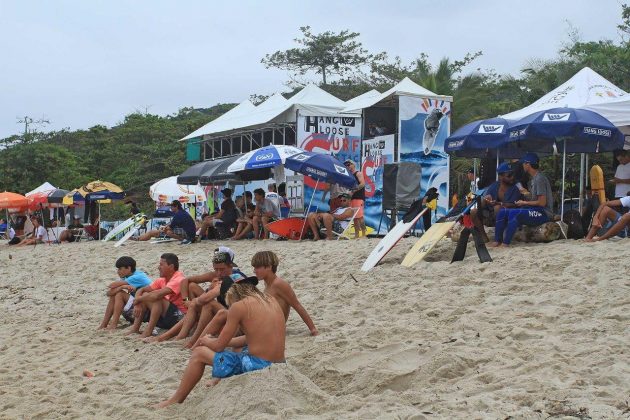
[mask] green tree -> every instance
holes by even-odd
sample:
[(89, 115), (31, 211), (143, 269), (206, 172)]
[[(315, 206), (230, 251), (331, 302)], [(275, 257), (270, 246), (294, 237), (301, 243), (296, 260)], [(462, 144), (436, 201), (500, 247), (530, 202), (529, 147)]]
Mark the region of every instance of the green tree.
[(356, 71), (359, 67), (367, 65), (381, 57), (379, 54), (375, 55), (369, 54), (356, 39), (360, 34), (344, 30), (338, 33), (327, 31), (320, 34), (312, 34), (310, 26), (300, 27), (303, 37), (294, 39), (294, 41), (301, 46), (283, 51), (277, 51), (272, 54), (268, 54), (260, 61), (268, 68), (272, 67), (290, 71), (297, 75), (305, 75), (309, 70), (321, 75), (323, 85), (329, 83), (329, 76), (336, 75), (342, 78)]

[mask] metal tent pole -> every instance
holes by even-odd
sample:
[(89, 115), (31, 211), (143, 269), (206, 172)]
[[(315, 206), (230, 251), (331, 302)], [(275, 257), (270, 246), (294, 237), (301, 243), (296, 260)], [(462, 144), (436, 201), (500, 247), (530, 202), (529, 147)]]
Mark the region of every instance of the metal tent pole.
[(580, 168), (579, 191), (579, 201), (578, 199), (579, 206), (579, 210), (580, 214), (582, 214), (583, 202), (584, 198), (585, 186), (584, 180), (585, 170), (585, 154), (581, 152), (580, 159)]
[(303, 225), (301, 230), (300, 239), (301, 239), (304, 233), (304, 229), (306, 224), (308, 214), (312, 204), (314, 196), (315, 196), (317, 190), (318, 182), (319, 184), (319, 179), (316, 180), (316, 184), (315, 186), (309, 202), (309, 206), (307, 207), (305, 211), (305, 215)]
[(564, 213), (564, 207), (565, 189), (565, 185), (566, 163), (566, 137), (563, 142), (563, 152), (562, 173), (562, 182), (561, 203), (561, 215), (560, 213), (561, 221)]

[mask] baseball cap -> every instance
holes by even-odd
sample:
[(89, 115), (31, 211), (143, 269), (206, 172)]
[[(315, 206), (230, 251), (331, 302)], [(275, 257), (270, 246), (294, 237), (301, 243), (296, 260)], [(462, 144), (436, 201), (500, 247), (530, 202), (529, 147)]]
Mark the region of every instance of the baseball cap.
[(468, 173), (474, 174), (474, 170), (473, 168), (469, 168), (467, 172)]
[(235, 281), (230, 277), (222, 277), (221, 280), (220, 293), (217, 299), (221, 304), (227, 307), (228, 306), (225, 300), (225, 296), (229, 290), (232, 285), (236, 283), (243, 284), (250, 284), (254, 286), (258, 285), (258, 280), (256, 276), (252, 276)]
[(338, 193), (337, 198), (344, 198), (349, 199), (351, 198), (350, 194), (343, 192), (339, 194)]
[(520, 163), (524, 163), (537, 164), (539, 163), (539, 158), (537, 154), (532, 152), (528, 152), (520, 159)]
[(74, 219), (81, 219), (81, 216), (76, 215), (75, 214)]
[(496, 171), (498, 174), (510, 172), (513, 172), (513, 169), (510, 163), (506, 162), (504, 162), (498, 166)]
[(234, 261), (235, 257), (235, 253), (231, 248), (224, 246), (220, 246), (214, 250), (214, 254), (212, 260), (217, 263), (223, 263), (235, 265)]
[(346, 165), (352, 164), (356, 166), (356, 164), (353, 160), (349, 159), (347, 159), (343, 162), (345, 166)]

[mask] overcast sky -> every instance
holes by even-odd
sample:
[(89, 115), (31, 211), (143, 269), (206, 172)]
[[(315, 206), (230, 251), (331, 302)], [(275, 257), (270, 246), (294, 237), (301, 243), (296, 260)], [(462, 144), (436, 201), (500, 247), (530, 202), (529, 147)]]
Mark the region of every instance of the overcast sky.
[(347, 29), (361, 33), (360, 41), (371, 52), (386, 51), (392, 56), (398, 55), (407, 61), (425, 52), (435, 64), (444, 56), (459, 60), (468, 52), (482, 50), (484, 55), (469, 67), (470, 72), (478, 67), (518, 75), (520, 68), (533, 58), (555, 58), (571, 27), (578, 29), (583, 40), (620, 39), (615, 25), (620, 24), (621, 9), (619, 0), (511, 0), (307, 1), (283, 0), (261, 1), (162, 1), (152, 0), (106, 1), (86, 0), (64, 1), (0, 0), (0, 138), (19, 133), (24, 129), (17, 121), (19, 117), (46, 118), (52, 123), (43, 130), (81, 129), (100, 124), (112, 126), (137, 109), (160, 115), (172, 114), (182, 107), (208, 107), (218, 103), (240, 102), (254, 93), (267, 94), (283, 90), (287, 75), (284, 71), (265, 69), (260, 60), (265, 54), (295, 46), (292, 40), (300, 35), (299, 26), (310, 25), (314, 33)]

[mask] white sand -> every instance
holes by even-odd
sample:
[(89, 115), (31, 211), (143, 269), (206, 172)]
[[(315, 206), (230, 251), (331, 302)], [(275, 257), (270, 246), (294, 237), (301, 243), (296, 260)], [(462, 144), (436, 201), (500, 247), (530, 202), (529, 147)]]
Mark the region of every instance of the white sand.
[[(157, 412), (150, 406), (173, 394), (190, 354), (177, 343), (150, 345), (123, 337), (122, 328), (114, 333), (96, 332), (105, 307), (104, 286), (115, 279), (114, 262), (118, 256), (131, 255), (154, 277), (161, 252), (177, 252), (184, 273), (195, 274), (206, 271), (215, 241), (192, 245), (133, 243), (117, 249), (99, 242), (16, 248), (0, 245), (0, 418), (303, 418), (540, 418), (580, 415), (595, 418), (628, 418), (630, 414), (630, 272), (628, 262), (630, 240), (593, 244), (571, 241), (517, 246), (511, 250), (490, 250), (495, 262), (479, 265), (472, 243), (464, 262), (448, 264), (455, 244), (444, 240), (427, 259), (409, 270), (398, 264), (415, 239), (405, 239), (368, 275), (358, 270), (377, 240), (306, 243), (266, 241), (230, 243), (244, 272), (252, 273), (249, 261), (256, 250), (271, 249), (281, 256), (280, 275), (289, 280), (322, 333), (314, 338), (294, 312), (288, 322), (287, 364), (223, 381), (214, 389), (199, 385), (185, 403)], [(93, 379), (82, 376), (84, 368), (95, 373)]]

